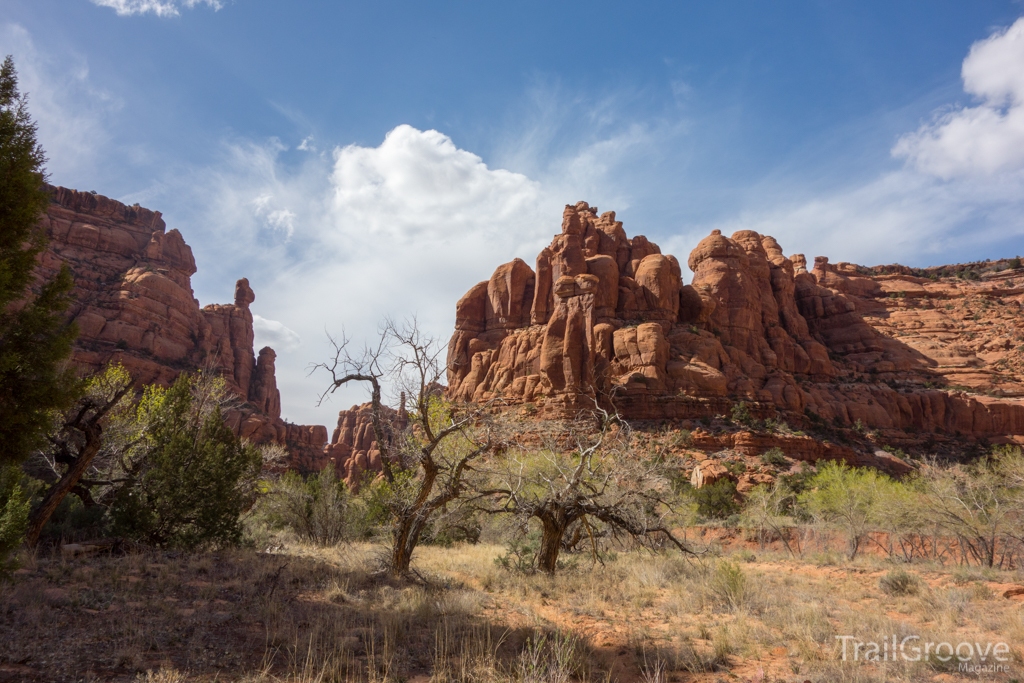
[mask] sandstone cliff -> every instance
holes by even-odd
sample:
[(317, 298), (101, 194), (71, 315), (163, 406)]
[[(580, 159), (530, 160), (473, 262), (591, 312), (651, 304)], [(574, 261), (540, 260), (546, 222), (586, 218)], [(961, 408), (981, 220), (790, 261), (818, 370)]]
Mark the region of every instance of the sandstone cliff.
[(612, 211), (603, 214), (583, 202), (565, 208), (561, 233), (538, 255), (534, 269), (519, 259), (498, 267), (490, 279), (473, 286), (456, 306), (456, 328), (449, 346), (449, 393), (455, 399), (480, 401), (495, 398), (535, 404), (543, 415), (561, 415), (601, 403), (632, 419), (705, 419), (724, 414), (740, 400), (757, 416), (784, 419), (795, 425), (815, 423), (872, 430), (891, 442), (921, 437), (1019, 438), (1024, 432), (1022, 361), (1024, 287), (1024, 271), (995, 272), (977, 280), (875, 270), (817, 259), (810, 271), (802, 254), (786, 257), (776, 239), (746, 230), (727, 237), (716, 231), (698, 244), (686, 262), (694, 274), (691, 286), (683, 284), (679, 262), (642, 236), (628, 237)]
[[(350, 488), (357, 490), (367, 472), (378, 472), (382, 471), (381, 454), (372, 425), (371, 403), (366, 403), (347, 410), (340, 411), (337, 426), (332, 435), (331, 442), (324, 450), (326, 461), (334, 465), (339, 477), (345, 480)], [(405, 428), (407, 421), (404, 404), (397, 410), (382, 406), (383, 427), (391, 433), (399, 433)]]
[(124, 365), (138, 384), (170, 384), (183, 371), (207, 368), (219, 372), (244, 404), (226, 414), (227, 423), (241, 436), (254, 441), (286, 444), (295, 459), (322, 452), (327, 439), (326, 427), (293, 425), (282, 420), (280, 398), (276, 383), (274, 351), (268, 347), (255, 354), (252, 314), (249, 307), (256, 297), (245, 278), (236, 283), (233, 304), (201, 306), (193, 295), (190, 278), (197, 271), (192, 252), (177, 230), (168, 231), (159, 213), (136, 205), (130, 207), (101, 195), (52, 186), (51, 203), (42, 221), (50, 240), (40, 262), (40, 276), (51, 277), (65, 262), (71, 269), (75, 283), (70, 314), (79, 328), (72, 361), (86, 370), (99, 370), (113, 361)]

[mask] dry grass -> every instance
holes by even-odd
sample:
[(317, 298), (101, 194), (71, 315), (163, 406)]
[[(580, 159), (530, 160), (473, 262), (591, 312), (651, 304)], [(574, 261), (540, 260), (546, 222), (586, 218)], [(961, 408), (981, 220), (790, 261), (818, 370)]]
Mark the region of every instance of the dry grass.
[(1022, 601), (1002, 598), (1004, 589), (1021, 583), (1021, 575), (913, 565), (905, 568), (917, 590), (888, 594), (881, 589), (893, 567), (869, 556), (854, 563), (798, 561), (762, 552), (691, 560), (678, 555), (622, 553), (602, 566), (581, 559), (577, 569), (553, 577), (510, 573), (494, 565), (499, 546), (423, 547), (413, 563), (422, 579), (397, 583), (374, 574), (379, 547), (355, 544), (326, 550), (287, 542), (274, 555), (242, 550), (190, 555), (157, 552), (66, 560), (57, 557), (32, 560), (13, 585), (0, 587), (0, 681), (244, 681), (266, 683), (277, 681), (557, 682), (562, 681), (918, 681), (957, 675), (956, 665), (843, 662), (837, 635), (850, 634), (870, 641), (892, 633), (950, 642), (1003, 640), (1015, 648), (1011, 674), (988, 676), (987, 680), (1011, 680), (1020, 674), (1024, 624)]

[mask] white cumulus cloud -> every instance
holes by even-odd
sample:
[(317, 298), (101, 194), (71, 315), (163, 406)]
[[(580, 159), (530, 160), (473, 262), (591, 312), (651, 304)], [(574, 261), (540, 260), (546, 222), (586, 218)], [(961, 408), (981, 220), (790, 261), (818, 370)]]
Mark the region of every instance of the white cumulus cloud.
[(200, 4), (204, 4), (216, 10), (222, 9), (223, 3), (219, 0), (92, 0), (94, 5), (114, 9), (119, 16), (127, 16), (151, 13), (160, 17), (170, 17), (179, 16), (181, 7), (190, 9)]
[(333, 187), (332, 209), (339, 233), (347, 238), (357, 235), (385, 236), (402, 240), (441, 240), (449, 243), (453, 238), (474, 240), (483, 234), (494, 235), (530, 207), (539, 195), (539, 186), (523, 175), (500, 169), (489, 169), (479, 156), (457, 148), (451, 139), (436, 130), (421, 131), (407, 125), (400, 125), (388, 133), (381, 146), (370, 148), (353, 145), (336, 150), (331, 182)]
[(301, 338), (299, 334), (289, 328), (279, 321), (267, 319), (259, 315), (253, 314), (253, 323), (255, 338), (254, 346), (257, 350), (265, 346), (270, 346), (279, 352), (296, 350), (301, 344)]
[(933, 121), (900, 138), (892, 150), (895, 156), (906, 159), (918, 170), (945, 179), (972, 174), (990, 174), (1024, 168), (1024, 18), (1020, 18), (1011, 26), (975, 43), (963, 63), (961, 73), (965, 91), (979, 100), (977, 106), (963, 106), (939, 113)]
[[(192, 282), (203, 302), (226, 300), (229, 280), (247, 276), (256, 294), (253, 310), (258, 344), (269, 344), (278, 352), (277, 373), (287, 416), (296, 421), (333, 425), (337, 409), (365, 399), (357, 386), (327, 407), (314, 409), (315, 398), (324, 389), (324, 377), (309, 374), (310, 364), (326, 360), (330, 352), (327, 334), (349, 336), (357, 345), (373, 337), (382, 318), (417, 316), (424, 332), (446, 341), (453, 328), (455, 302), (476, 282), (488, 278), (496, 266), (519, 255), (529, 262), (560, 228), (562, 199), (545, 192), (539, 183), (519, 173), (493, 168), (440, 132), (402, 125), (389, 132), (379, 146), (338, 146), (330, 156), (305, 155), (296, 167), (285, 162), (286, 147), (275, 139), (262, 144), (239, 142), (226, 145), (221, 162), (187, 179), (189, 187), (171, 191), (175, 202), (164, 211), (170, 226), (179, 226), (196, 254), (199, 270)], [(188, 216), (178, 214), (183, 206), (199, 208)], [(157, 197), (144, 201), (163, 209)], [(192, 226), (215, 226), (216, 230), (188, 229)], [(191, 192), (192, 200), (183, 199), (182, 191)]]

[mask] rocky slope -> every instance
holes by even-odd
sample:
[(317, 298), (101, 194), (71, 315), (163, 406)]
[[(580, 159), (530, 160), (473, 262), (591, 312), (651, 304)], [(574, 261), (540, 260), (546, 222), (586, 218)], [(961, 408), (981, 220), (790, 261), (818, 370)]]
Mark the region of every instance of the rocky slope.
[(98, 370), (113, 362), (123, 364), (139, 385), (152, 383), (169, 384), (183, 371), (208, 368), (219, 372), (243, 403), (226, 414), (227, 422), (239, 435), (257, 442), (285, 443), (295, 460), (307, 459), (321, 453), (327, 440), (326, 427), (294, 425), (283, 421), (275, 374), (275, 352), (268, 347), (254, 353), (253, 319), (249, 307), (256, 297), (245, 278), (236, 283), (233, 304), (200, 306), (192, 292), (190, 278), (197, 271), (192, 253), (177, 229), (168, 231), (159, 213), (136, 205), (130, 207), (101, 195), (52, 186), (50, 206), (42, 221), (50, 240), (40, 262), (39, 276), (50, 277), (66, 262), (74, 275), (74, 303), (69, 313), (80, 329), (72, 361), (86, 370)]
[(1002, 440), (1024, 436), (1024, 359), (1023, 270), (987, 265), (989, 272), (975, 280), (955, 277), (952, 269), (916, 272), (900, 267), (870, 269), (817, 258), (809, 271), (803, 255), (785, 256), (775, 238), (744, 230), (727, 237), (716, 231), (698, 244), (686, 262), (693, 274), (692, 285), (683, 285), (680, 263), (641, 235), (629, 239), (613, 212), (601, 213), (583, 202), (565, 208), (561, 231), (537, 257), (535, 270), (519, 259), (498, 267), (490, 279), (474, 286), (456, 305), (456, 328), (449, 347), (449, 391), (452, 398), (478, 401), (496, 398), (532, 405), (539, 415), (563, 415), (601, 403), (634, 420), (713, 420), (743, 401), (754, 418), (783, 420), (792, 425), (869, 431), (884, 442), (901, 443), (970, 438)]

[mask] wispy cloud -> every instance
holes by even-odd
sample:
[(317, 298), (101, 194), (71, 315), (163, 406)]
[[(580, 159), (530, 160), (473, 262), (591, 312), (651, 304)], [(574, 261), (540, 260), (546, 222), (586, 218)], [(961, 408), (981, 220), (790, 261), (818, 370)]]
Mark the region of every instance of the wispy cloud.
[(981, 101), (977, 106), (960, 106), (938, 113), (933, 121), (923, 125), (916, 131), (900, 138), (893, 150), (895, 156), (902, 158), (919, 171), (946, 179), (979, 174), (989, 175), (1000, 172), (1017, 170), (1024, 167), (1024, 17), (1012, 25), (973, 45), (962, 66), (964, 91)]
[[(120, 99), (95, 85), (90, 78), (88, 62), (75, 54), (55, 55), (41, 52), (26, 29), (17, 24), (0, 24), (0, 54), (12, 54), (18, 74), (20, 91), (29, 96), (29, 110), (38, 127), (38, 138), (48, 156), (47, 169), (55, 182), (70, 182), (74, 179), (91, 177), (98, 151), (113, 144), (106, 121), (123, 106)], [(103, 189), (89, 187), (81, 189)]]
[(976, 104), (943, 107), (916, 130), (902, 135), (891, 149), (892, 158), (905, 161), (902, 167), (883, 170), (873, 179), (808, 196), (798, 176), (774, 183), (728, 217), (708, 224), (692, 225), (668, 241), (669, 249), (683, 256), (713, 227), (728, 234), (735, 230), (750, 229), (775, 236), (787, 251), (829, 256), (835, 261), (853, 261), (864, 264), (892, 263), (931, 264), (998, 256), (992, 248), (1012, 246), (1024, 233), (1024, 105), (1024, 18), (972, 45), (962, 64), (964, 91), (978, 100)]
[(223, 8), (223, 3), (219, 0), (91, 0), (96, 6), (111, 8), (120, 16), (138, 15), (151, 13), (159, 17), (172, 17), (179, 16), (182, 8), (191, 9), (198, 5), (206, 5), (216, 10)]

